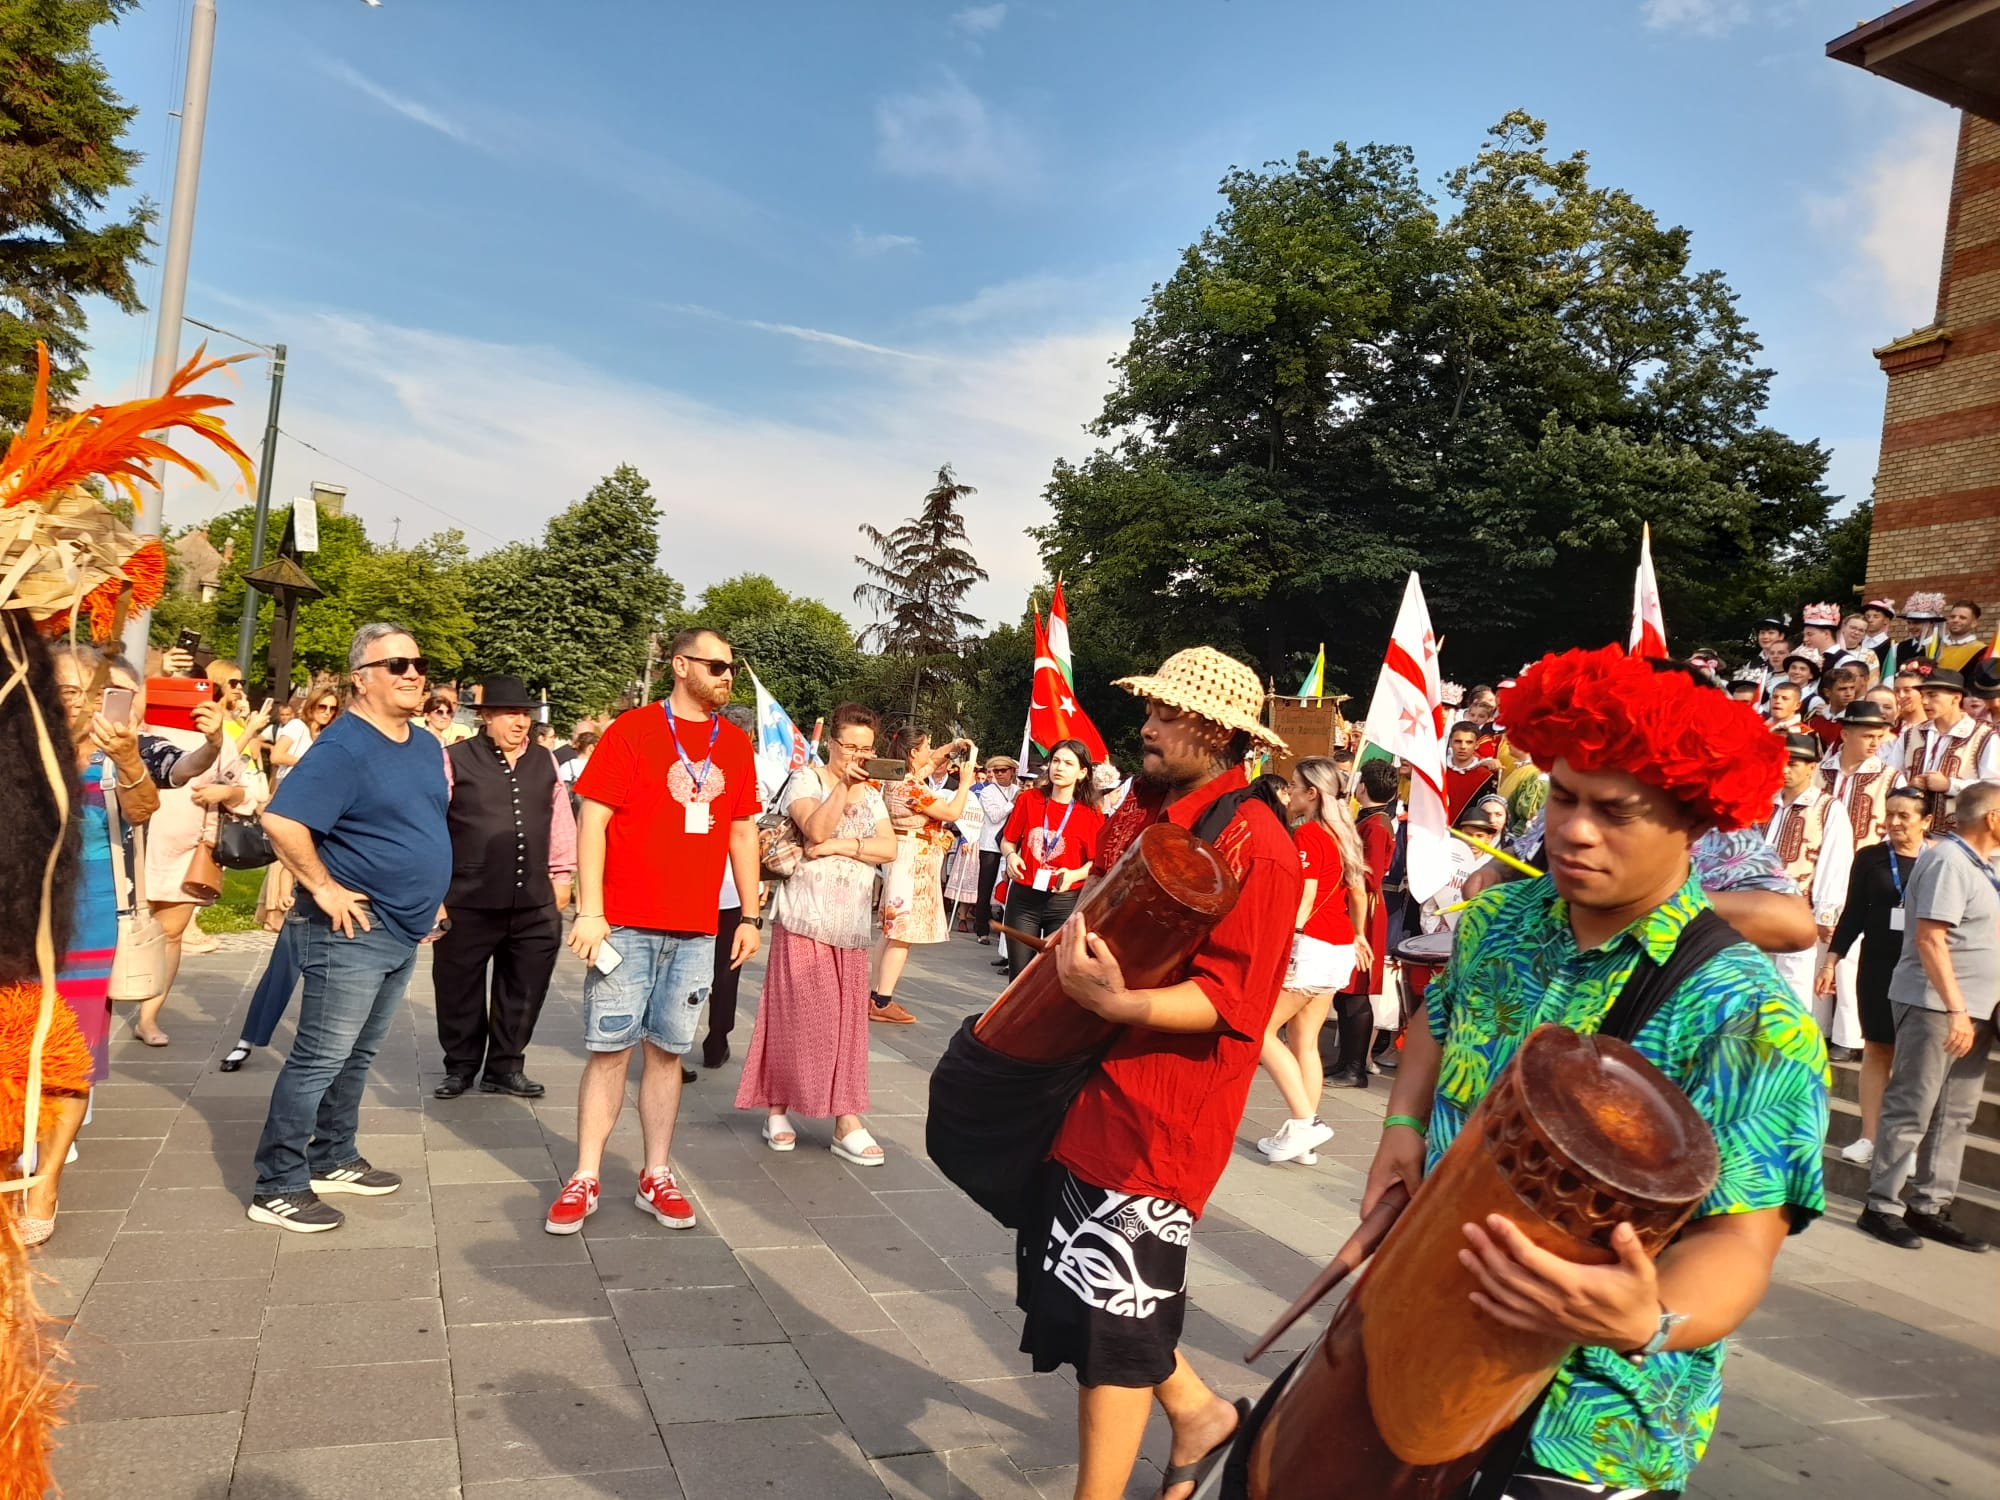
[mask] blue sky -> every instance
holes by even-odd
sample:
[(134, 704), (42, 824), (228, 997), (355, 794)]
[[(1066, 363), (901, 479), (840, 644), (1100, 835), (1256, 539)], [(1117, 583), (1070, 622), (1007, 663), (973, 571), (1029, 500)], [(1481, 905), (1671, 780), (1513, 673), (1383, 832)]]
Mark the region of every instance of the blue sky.
[[(1725, 270), (1778, 373), (1770, 421), (1834, 448), (1833, 489), (1865, 496), (1874, 468), (1883, 386), (1868, 349), (1930, 319), (1956, 115), (1823, 57), (1824, 42), (1855, 24), (1855, 0), (1403, 0), (1019, 0), (972, 6), (911, 0), (383, 0), (221, 0), (189, 313), (291, 351), (283, 427), (278, 469), (280, 500), (318, 479), (345, 484), (372, 534), (409, 539), (455, 523), (476, 549), (525, 536), (620, 461), (646, 472), (666, 509), (662, 563), (690, 589), (751, 568), (849, 611), (859, 521), (888, 525), (913, 510), (940, 462), (980, 488), (968, 525), (992, 580), (972, 601), (989, 618), (1014, 618), (1040, 569), (1025, 527), (1043, 519), (1040, 490), (1057, 455), (1079, 456), (1140, 300), (1216, 213), (1215, 185), (1228, 168), (1369, 139), (1410, 144), (1428, 182), (1472, 156), (1486, 127), (1516, 106), (1547, 119), (1554, 149), (1589, 151), (1595, 173), (1692, 232), (1696, 262)], [(99, 40), (116, 86), (139, 109), (140, 187), (165, 206), (188, 0), (153, 0)], [(93, 393), (132, 394), (148, 364), (153, 324), (100, 309), (93, 323)], [(243, 365), (239, 435), (254, 446), (265, 404), (262, 367)], [(191, 521), (242, 497), (175, 489), (168, 521)]]

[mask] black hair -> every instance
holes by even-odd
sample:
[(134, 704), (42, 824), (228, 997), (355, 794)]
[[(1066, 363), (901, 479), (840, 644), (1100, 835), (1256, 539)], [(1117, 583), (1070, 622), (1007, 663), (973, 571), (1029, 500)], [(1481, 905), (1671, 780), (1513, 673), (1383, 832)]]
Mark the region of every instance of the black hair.
[(1646, 663), (1656, 674), (1677, 673), (1688, 677), (1701, 686), (1733, 691), (1738, 687), (1757, 685), (1744, 682), (1722, 683), (1714, 673), (1690, 660), (1659, 657), (1646, 657)]
[[(50, 905), (55, 952), (61, 954), (69, 947), (81, 861), (81, 791), (74, 748), (47, 641), (26, 624), (19, 611), (0, 611), (0, 625), (13, 654), (25, 656), (27, 668), (22, 691), (9, 695), (0, 709), (0, 754), (11, 773), (0, 780), (0, 825), (9, 829), (9, 837), (0, 843), (0, 986), (33, 979), (38, 969), (36, 946), (44, 865), (51, 845), (60, 840)], [(45, 777), (39, 740), (28, 698), (39, 708), (63, 781), (70, 811), (66, 827), (58, 818), (56, 798)]]
[(1076, 802), (1088, 808), (1096, 809), (1100, 804), (1102, 794), (1095, 784), (1092, 774), (1094, 764), (1089, 750), (1080, 740), (1064, 739), (1051, 746), (1037, 785), (1044, 793), (1053, 790), (1047, 767), (1055, 754), (1064, 750), (1070, 751), (1080, 766), (1080, 777), (1073, 790)]
[(1375, 760), (1363, 764), (1359, 770), (1360, 782), (1367, 790), (1370, 797), (1377, 803), (1391, 805), (1395, 803), (1399, 789), (1399, 775), (1393, 762), (1386, 760)]

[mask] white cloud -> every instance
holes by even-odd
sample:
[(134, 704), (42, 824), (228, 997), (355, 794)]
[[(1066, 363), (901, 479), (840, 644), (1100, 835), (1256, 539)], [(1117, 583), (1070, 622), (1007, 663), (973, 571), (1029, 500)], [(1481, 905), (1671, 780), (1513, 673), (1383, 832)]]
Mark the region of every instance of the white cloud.
[(852, 229), (849, 244), (853, 252), (860, 256), (872, 258), (903, 251), (915, 251), (921, 248), (921, 242), (916, 236), (884, 232), (867, 232), (857, 226)]
[(1830, 293), (1871, 310), (1886, 337), (1929, 324), (1934, 317), (1957, 136), (1957, 115), (1952, 112), (1912, 103), (1843, 192), (1808, 203), (1812, 223), (1823, 234), (1837, 236), (1855, 246), (1854, 259)]
[(328, 60), (323, 63), (324, 71), (330, 76), (372, 99), (397, 115), (464, 144), (476, 144), (470, 132), (463, 126), (421, 102), (396, 93), (362, 74), (344, 61)]
[(1009, 7), (1004, 2), (966, 8), (954, 14), (949, 20), (953, 28), (968, 36), (979, 36), (997, 31), (1004, 21)]
[(1747, 0), (1642, 0), (1642, 13), (1648, 27), (1657, 30), (1687, 31), (1706, 36), (1720, 36), (1749, 20), (1751, 7)]
[(942, 179), (959, 186), (1020, 190), (1032, 184), (1038, 175), (1037, 154), (1029, 134), (1018, 121), (989, 105), (955, 74), (946, 69), (928, 88), (886, 98), (877, 103), (877, 162), (883, 169), (901, 176)]

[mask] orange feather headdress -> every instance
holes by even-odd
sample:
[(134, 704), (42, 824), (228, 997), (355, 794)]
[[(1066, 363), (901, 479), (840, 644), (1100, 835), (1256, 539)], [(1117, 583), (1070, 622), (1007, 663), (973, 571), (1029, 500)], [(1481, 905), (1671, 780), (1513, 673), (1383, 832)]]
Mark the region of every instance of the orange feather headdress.
[(156, 483), (150, 464), (172, 465), (207, 483), (211, 476), (202, 465), (169, 445), (163, 435), (179, 429), (205, 437), (236, 465), (248, 483), (255, 478), (250, 458), (228, 433), (217, 411), (232, 404), (227, 398), (188, 389), (209, 373), (248, 355), (205, 361), (205, 345), (177, 372), (162, 396), (91, 408), (51, 421), (47, 394), (49, 364), (46, 348), (38, 345), (38, 379), (29, 419), (0, 459), (0, 608), (24, 610), (44, 633), (61, 634), (79, 613), (94, 640), (108, 636), (118, 597), (129, 587), (133, 604), (149, 608), (165, 590), (166, 560), (158, 538), (136, 536), (87, 485), (94, 478), (141, 504), (144, 486)]

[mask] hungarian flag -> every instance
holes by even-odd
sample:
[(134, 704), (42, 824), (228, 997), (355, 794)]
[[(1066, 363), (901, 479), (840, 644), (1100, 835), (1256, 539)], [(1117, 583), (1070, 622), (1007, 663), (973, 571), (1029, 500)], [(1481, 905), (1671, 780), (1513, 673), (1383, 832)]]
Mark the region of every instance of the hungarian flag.
[[(1437, 638), (1432, 629), (1418, 574), (1411, 572), (1365, 722), (1367, 741), (1408, 764), (1411, 771), (1407, 816), (1407, 866), (1409, 891), (1421, 902), (1443, 889), (1451, 877), (1450, 839), (1443, 786), (1446, 713), (1441, 701)], [(1365, 745), (1360, 761), (1370, 759)]]
[(1037, 750), (1046, 755), (1060, 740), (1075, 739), (1086, 745), (1093, 761), (1100, 762), (1109, 757), (1098, 731), (1077, 704), (1072, 690), (1051, 650), (1049, 637), (1038, 614), (1035, 619), (1035, 640), (1036, 652), (1029, 720), (1029, 737)]
[(1642, 528), (1642, 548), (1635, 584), (1633, 611), (1628, 654), (1665, 658), (1668, 654), (1662, 605), (1650, 550), (1650, 527), (1648, 522)]
[(1055, 663), (1064, 682), (1073, 688), (1074, 680), (1069, 628), (1061, 578), (1059, 576), (1050, 607), (1047, 628), (1047, 653)]

